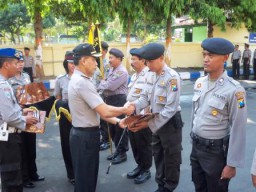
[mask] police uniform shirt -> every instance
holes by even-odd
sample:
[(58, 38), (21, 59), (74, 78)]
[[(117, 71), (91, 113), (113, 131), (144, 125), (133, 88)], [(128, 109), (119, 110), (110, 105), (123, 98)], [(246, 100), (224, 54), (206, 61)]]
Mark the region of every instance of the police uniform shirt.
[(17, 102), (15, 97), (11, 86), (5, 78), (1, 75), (0, 76), (0, 104), (1, 102), (0, 109), (0, 125), (4, 123), (5, 121), (8, 125), (9, 126), (14, 127), (20, 129), (25, 130), (26, 124), (26, 120), (24, 116), (22, 116), (22, 110), (18, 103)]
[(178, 73), (165, 65), (161, 74), (156, 76), (156, 80), (155, 81), (152, 90), (151, 88), (151, 93), (147, 92), (143, 93), (139, 99), (135, 101), (136, 109), (137, 114), (141, 109), (143, 109), (149, 105), (151, 105), (151, 109), (152, 113), (156, 113), (156, 116), (148, 122), (149, 127), (154, 134), (173, 117), (177, 112), (181, 110), (180, 103), (180, 93), (181, 89), (180, 84), (180, 77)]
[(256, 150), (255, 148), (254, 157), (253, 155), (253, 160), (251, 170), (251, 174), (255, 175), (256, 177)]
[(97, 87), (98, 87), (102, 79), (102, 75), (100, 70), (97, 66), (97, 68), (94, 73), (93, 78), (93, 83), (97, 89)]
[(88, 127), (99, 126), (100, 122), (100, 117), (99, 115), (94, 109), (98, 106), (103, 103), (102, 99), (97, 92), (97, 91), (93, 83), (91, 78), (86, 76), (84, 73), (75, 69), (74, 73), (71, 78), (68, 88), (68, 94), (69, 106), (72, 118), (72, 125), (75, 127)]
[(128, 73), (126, 69), (124, 68), (122, 64), (121, 64), (116, 68), (111, 68), (108, 75), (107, 79), (101, 82), (98, 88), (98, 90), (103, 90), (103, 95), (105, 96), (109, 96), (121, 94), (127, 94), (128, 88), (127, 89), (128, 79)]
[(111, 67), (109, 63), (109, 60), (106, 58), (103, 59), (104, 69), (104, 79), (106, 79), (109, 73)]
[(241, 57), (241, 51), (239, 50), (235, 50), (232, 55), (232, 59), (234, 60), (242, 58)]
[(195, 84), (194, 89), (193, 103), (192, 112), (192, 131), (199, 136), (206, 139), (221, 139), (228, 135), (230, 135), (228, 154), (227, 159), (227, 165), (235, 167), (244, 165), (245, 141), (245, 132), (247, 117), (247, 109), (245, 99), (245, 91), (243, 87), (239, 83), (228, 76), (226, 70), (222, 75), (212, 86), (208, 87), (208, 76), (203, 77), (198, 79)]
[(144, 67), (144, 69), (138, 74), (136, 73), (132, 75), (131, 80), (128, 86), (129, 92), (128, 90), (127, 101), (132, 102), (138, 99), (142, 93), (147, 87), (147, 78), (150, 79), (150, 75), (151, 76), (156, 74), (152, 72), (150, 72), (148, 67)]
[(9, 79), (8, 80), (9, 84), (12, 86), (14, 93), (14, 95), (16, 95), (16, 91), (19, 86), (23, 86), (31, 83), (29, 75), (25, 72), (21, 72), (21, 74), (20, 78), (18, 78), (15, 76)]
[(28, 55), (29, 56), (24, 55), (23, 58), (24, 56), (24, 67), (28, 68), (29, 67), (34, 67), (34, 60), (32, 56)]
[(249, 49), (245, 49), (247, 50), (244, 50), (243, 54), (243, 58), (249, 58), (250, 60), (251, 56), (251, 50)]
[(54, 91), (54, 95), (55, 97), (60, 96), (62, 100), (67, 101), (68, 99), (68, 87), (70, 80), (70, 78), (68, 74), (64, 74), (66, 75), (62, 75), (56, 78), (55, 88)]

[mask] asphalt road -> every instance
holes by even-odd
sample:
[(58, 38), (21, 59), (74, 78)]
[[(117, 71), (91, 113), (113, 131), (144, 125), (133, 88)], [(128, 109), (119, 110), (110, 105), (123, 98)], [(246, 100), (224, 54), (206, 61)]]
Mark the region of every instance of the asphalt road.
[[(37, 188), (31, 189), (25, 189), (24, 192), (69, 192), (73, 191), (73, 187), (67, 180), (64, 164), (61, 153), (59, 131), (57, 122), (52, 119), (47, 125), (46, 132), (43, 134), (37, 134), (37, 158), (38, 174), (46, 177), (45, 181), (35, 183)], [(135, 185), (132, 180), (126, 179), (126, 173), (136, 167), (131, 151), (129, 149), (127, 162), (117, 165), (112, 165), (110, 172), (107, 176), (106, 172), (109, 162), (106, 158), (110, 151), (104, 151), (100, 152), (100, 165), (97, 189), (97, 192), (152, 192), (156, 190), (157, 186), (154, 180), (155, 170), (154, 165), (151, 169), (152, 177), (145, 184)], [(246, 162), (246, 166), (241, 169), (237, 169), (237, 176), (230, 182), (230, 192), (251, 192), (256, 190), (251, 185), (250, 168), (254, 150), (256, 146), (255, 138), (256, 132), (256, 110), (255, 106), (256, 96), (256, 90), (251, 88), (256, 86), (253, 82), (242, 82), (244, 86), (248, 88), (247, 93), (248, 117), (247, 132)], [(190, 120), (191, 114), (191, 108), (192, 90), (194, 82), (190, 81), (183, 81), (181, 100), (182, 114), (185, 125), (183, 129), (183, 143), (182, 160), (180, 182), (176, 190), (178, 192), (190, 192), (194, 191), (193, 183), (191, 181), (191, 171), (189, 159), (191, 148), (189, 133), (191, 128), (191, 124)]]

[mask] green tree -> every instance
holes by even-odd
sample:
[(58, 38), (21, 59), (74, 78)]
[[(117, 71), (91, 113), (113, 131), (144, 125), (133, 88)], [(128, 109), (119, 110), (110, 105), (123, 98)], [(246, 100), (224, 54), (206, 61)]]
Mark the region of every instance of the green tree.
[(15, 34), (17, 36), (18, 42), (19, 44), (20, 42), (20, 37), (21, 31), (30, 21), (30, 17), (28, 16), (26, 6), (23, 4), (8, 4), (5, 10), (0, 11), (0, 29), (5, 32), (8, 33), (10, 33), (11, 37), (11, 41), (15, 44), (16, 44)]

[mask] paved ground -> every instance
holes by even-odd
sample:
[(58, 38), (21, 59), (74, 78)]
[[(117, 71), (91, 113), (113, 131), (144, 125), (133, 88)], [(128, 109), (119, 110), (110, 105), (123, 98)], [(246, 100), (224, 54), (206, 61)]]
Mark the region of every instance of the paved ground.
[[(34, 189), (26, 189), (25, 192), (68, 192), (73, 191), (73, 186), (67, 182), (65, 170), (60, 147), (60, 141), (57, 123), (53, 120), (48, 123), (46, 133), (42, 135), (38, 135), (37, 141), (38, 149), (38, 156), (37, 160), (38, 168), (38, 173), (46, 177), (46, 181), (36, 183), (37, 187)], [(107, 167), (109, 163), (106, 159), (106, 157), (109, 153), (109, 151), (100, 152), (100, 165), (97, 192), (153, 192), (157, 187), (154, 180), (155, 169), (154, 165), (151, 169), (152, 173), (152, 177), (147, 183), (139, 185), (135, 185), (132, 180), (128, 180), (126, 177), (126, 173), (134, 168), (135, 164), (130, 149), (128, 155), (128, 161), (119, 165), (114, 165), (111, 167), (110, 174), (106, 175)], [(250, 171), (251, 162), (254, 150), (256, 145), (255, 141), (256, 129), (255, 130), (256, 120), (255, 116), (256, 112), (255, 105), (256, 93), (254, 89), (256, 86), (253, 81), (243, 81), (242, 83), (247, 89), (248, 116), (247, 135), (246, 166), (242, 169), (238, 169), (236, 178), (231, 181), (230, 188), (230, 192), (252, 192), (254, 190), (251, 184)], [(176, 190), (178, 192), (190, 192), (194, 191), (193, 184), (191, 181), (191, 171), (189, 163), (189, 158), (191, 147), (189, 135), (190, 128), (191, 103), (193, 82), (189, 81), (183, 81), (183, 89), (181, 98), (182, 116), (185, 123), (183, 130), (183, 150), (182, 155), (183, 161), (181, 167), (181, 174), (179, 186)]]

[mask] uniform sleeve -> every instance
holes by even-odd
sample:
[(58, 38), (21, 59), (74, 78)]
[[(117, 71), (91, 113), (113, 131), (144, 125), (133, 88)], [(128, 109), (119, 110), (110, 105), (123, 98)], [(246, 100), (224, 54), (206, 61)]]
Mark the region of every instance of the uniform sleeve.
[(60, 84), (60, 80), (57, 78), (55, 83), (54, 94), (55, 97), (60, 96), (61, 96), (61, 89)]
[(22, 116), (22, 112), (20, 106), (16, 103), (14, 106), (15, 101), (10, 94), (10, 92), (6, 92), (6, 94), (3, 89), (0, 89), (0, 104), (1, 102), (0, 110), (1, 116), (4, 122), (6, 122), (9, 126), (18, 128), (24, 130), (25, 130), (26, 125), (26, 121), (24, 116)]
[(168, 82), (167, 87), (167, 98), (166, 103), (164, 107), (159, 113), (159, 114), (154, 117), (156, 118), (150, 119), (148, 123), (149, 127), (153, 133), (157, 132), (160, 128), (170, 120), (176, 113), (179, 106), (180, 90), (180, 79), (178, 78), (173, 80), (177, 80), (177, 90), (172, 90), (172, 87), (170, 81)]
[(246, 100), (245, 102), (246, 97), (244, 88), (240, 87), (236, 89), (236, 90), (232, 96), (229, 108), (230, 132), (230, 136), (228, 153), (227, 160), (227, 165), (234, 167), (243, 167), (245, 162), (245, 156), (246, 134), (247, 112)]
[(78, 87), (78, 91), (81, 95), (85, 102), (89, 105), (91, 109), (94, 109), (101, 104), (104, 103), (102, 99), (99, 94), (98, 94), (96, 89), (93, 83), (88, 83), (88, 81), (82, 81), (78, 82), (80, 83)]
[(101, 82), (98, 88), (100, 90), (107, 90), (114, 91), (124, 84), (125, 83), (127, 82), (128, 78), (128, 74), (126, 72), (122, 71), (118, 71), (117, 73), (116, 71), (114, 75), (107, 78), (107, 80), (101, 81)]

